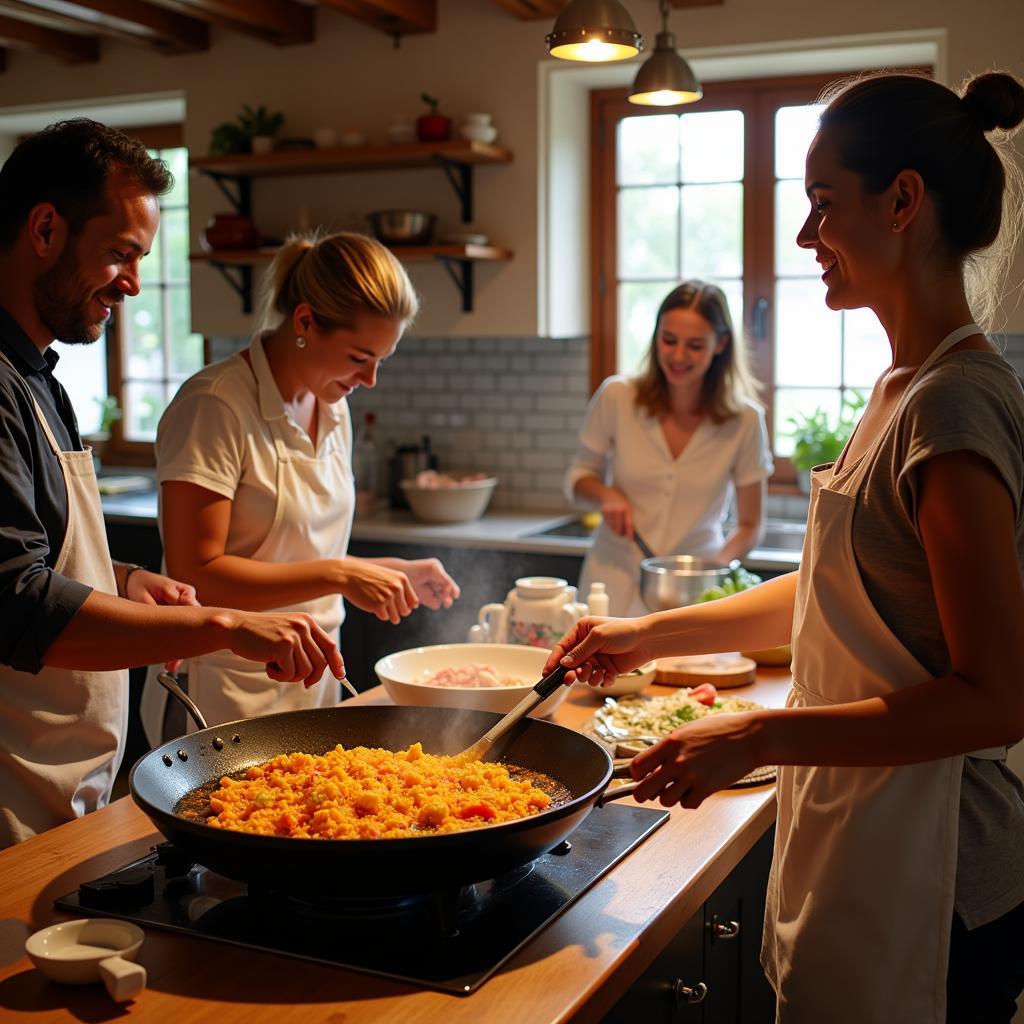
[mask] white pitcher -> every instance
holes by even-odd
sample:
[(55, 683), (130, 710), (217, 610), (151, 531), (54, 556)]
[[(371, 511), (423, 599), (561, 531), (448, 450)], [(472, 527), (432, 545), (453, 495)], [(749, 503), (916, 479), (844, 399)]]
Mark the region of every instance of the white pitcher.
[(470, 629), (470, 642), (508, 643), (534, 646), (551, 649), (570, 627), (588, 612), (586, 605), (576, 601), (577, 591), (563, 579), (537, 576), (518, 578), (503, 604), (495, 603), (484, 605), (478, 613), (478, 625)]

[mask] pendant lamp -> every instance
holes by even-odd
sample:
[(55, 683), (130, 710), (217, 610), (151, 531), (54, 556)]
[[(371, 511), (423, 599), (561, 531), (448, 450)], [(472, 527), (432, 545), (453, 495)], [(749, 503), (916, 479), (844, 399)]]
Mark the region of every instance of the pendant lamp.
[(641, 66), (637, 74), (628, 98), (634, 104), (658, 106), (671, 106), (694, 102), (702, 98), (702, 89), (688, 62), (676, 51), (674, 35), (668, 31), (668, 0), (658, 0), (662, 17), (662, 29), (657, 35), (654, 51)]
[(634, 56), (643, 48), (643, 40), (627, 10), (618, 0), (570, 0), (556, 19), (551, 33), (547, 35), (546, 42), (551, 55), (560, 59), (593, 62), (608, 62), (626, 59)]

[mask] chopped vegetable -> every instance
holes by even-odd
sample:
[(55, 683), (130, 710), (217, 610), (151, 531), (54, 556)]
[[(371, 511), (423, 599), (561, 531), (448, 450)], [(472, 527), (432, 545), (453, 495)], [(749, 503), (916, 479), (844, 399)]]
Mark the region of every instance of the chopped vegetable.
[(733, 595), (761, 583), (763, 579), (756, 574), (750, 572), (741, 566), (732, 570), (720, 586), (713, 586), (702, 592), (697, 598), (697, 604)]

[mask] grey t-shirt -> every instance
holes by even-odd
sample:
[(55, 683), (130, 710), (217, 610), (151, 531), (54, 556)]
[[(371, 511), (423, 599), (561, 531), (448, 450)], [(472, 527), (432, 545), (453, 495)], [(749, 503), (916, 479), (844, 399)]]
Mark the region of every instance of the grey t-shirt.
[[(972, 451), (991, 462), (1013, 498), (1019, 566), (1024, 566), (1024, 389), (1012, 366), (996, 353), (966, 351), (945, 356), (919, 379), (880, 450), (857, 497), (852, 528), (853, 549), (868, 596), (892, 632), (929, 672), (938, 677), (950, 671), (950, 662), (932, 589), (925, 552), (915, 525), (920, 465), (935, 455), (955, 451)], [(991, 922), (1024, 901), (1024, 787), (1005, 763), (967, 758), (961, 788), (959, 847), (955, 907), (969, 929)], [(854, 468), (849, 465), (835, 482), (841, 490), (843, 477)]]

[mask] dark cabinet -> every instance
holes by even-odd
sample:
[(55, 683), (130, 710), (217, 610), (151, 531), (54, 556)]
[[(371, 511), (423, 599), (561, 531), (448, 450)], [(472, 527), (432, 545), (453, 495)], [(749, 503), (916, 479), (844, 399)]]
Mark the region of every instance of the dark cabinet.
[(775, 1018), (775, 997), (763, 974), (759, 960), (767, 880), (772, 854), (774, 826), (760, 840), (606, 1016), (603, 1024), (715, 1024), (772, 1024)]

